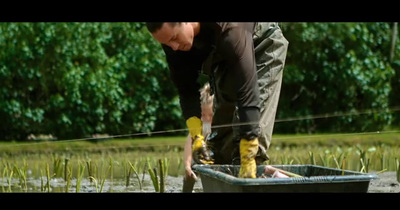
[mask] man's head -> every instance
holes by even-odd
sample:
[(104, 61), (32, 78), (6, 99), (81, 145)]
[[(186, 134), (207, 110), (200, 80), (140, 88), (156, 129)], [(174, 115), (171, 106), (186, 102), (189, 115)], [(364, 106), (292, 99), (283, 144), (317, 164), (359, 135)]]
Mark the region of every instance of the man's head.
[(152, 35), (159, 43), (164, 44), (170, 47), (174, 50), (188, 51), (192, 48), (194, 37), (199, 31), (199, 23), (175, 22), (147, 22), (146, 24), (147, 28)]

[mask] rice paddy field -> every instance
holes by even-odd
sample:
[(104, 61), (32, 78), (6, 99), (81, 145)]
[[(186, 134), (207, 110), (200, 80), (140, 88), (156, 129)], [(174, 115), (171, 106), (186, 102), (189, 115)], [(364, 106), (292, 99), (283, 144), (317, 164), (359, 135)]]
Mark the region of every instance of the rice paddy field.
[[(0, 192), (5, 193), (37, 192), (56, 193), (89, 193), (148, 192), (181, 192), (184, 171), (183, 164), (183, 149), (185, 140), (185, 136), (171, 137), (160, 137), (152, 137), (125, 139), (114, 138), (50, 141), (0, 142)], [(400, 155), (400, 137), (399, 132), (373, 132), (375, 133), (349, 134), (289, 135), (274, 135), (269, 152), (270, 160), (264, 164), (279, 165), (295, 165), (310, 164), (362, 172), (380, 174), (390, 172), (399, 185), (400, 179), (399, 159)], [(201, 192), (201, 187), (197, 182), (194, 191)]]

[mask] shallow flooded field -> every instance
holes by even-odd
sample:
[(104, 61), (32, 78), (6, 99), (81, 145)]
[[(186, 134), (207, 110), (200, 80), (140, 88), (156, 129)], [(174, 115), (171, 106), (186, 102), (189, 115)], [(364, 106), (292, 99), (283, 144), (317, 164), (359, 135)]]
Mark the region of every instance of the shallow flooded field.
[[(79, 192), (77, 192), (76, 179), (71, 180), (70, 186), (67, 189), (66, 182), (61, 178), (55, 178), (50, 181), (50, 191), (46, 188), (42, 187), (41, 179), (27, 178), (27, 187), (22, 187), (19, 180), (15, 179), (12, 180), (10, 186), (4, 179), (0, 179), (0, 193), (75, 193), (156, 193), (155, 189), (151, 181), (150, 176), (145, 175), (142, 187), (140, 187), (138, 181), (132, 181), (129, 186), (126, 186), (126, 180), (120, 179), (109, 180), (105, 181), (104, 185), (102, 189), (93, 182), (88, 179), (82, 179), (81, 186)], [(368, 193), (400, 193), (400, 184), (396, 179), (396, 172), (391, 171), (389, 172), (385, 172), (378, 174), (378, 178), (371, 181), (368, 189)], [(182, 176), (175, 177), (171, 176), (167, 176), (166, 179), (165, 193), (182, 193)], [(198, 179), (194, 186), (193, 193), (203, 193), (201, 179)], [(370, 173), (376, 173), (375, 171)]]
[[(49, 188), (42, 183), (42, 179), (38, 178), (34, 179), (28, 177), (26, 185), (21, 185), (20, 180), (13, 178), (10, 185), (7, 180), (0, 179), (0, 193), (75, 193), (155, 193), (156, 191), (149, 175), (145, 174), (141, 187), (137, 181), (132, 180), (128, 186), (126, 186), (126, 179), (120, 179), (106, 180), (103, 186), (89, 179), (82, 179), (81, 181), (79, 190), (77, 190), (77, 179), (72, 179), (68, 188), (66, 181), (62, 178), (55, 178), (51, 179)], [(176, 177), (168, 176), (164, 179), (166, 183), (165, 188), (165, 193), (182, 193), (182, 184), (183, 176)], [(194, 192), (202, 192), (200, 179), (195, 185)]]
[[(161, 187), (166, 192), (182, 192), (182, 187), (184, 170), (183, 165), (183, 141), (173, 142), (169, 140), (165, 142), (161, 139), (125, 140), (116, 140), (93, 143), (89, 142), (51, 142), (23, 144), (1, 144), (0, 151), (0, 192), (5, 193), (35, 192), (54, 193), (81, 193), (126, 192), (160, 192)], [(400, 172), (398, 135), (391, 135), (383, 139), (392, 141), (384, 141), (363, 135), (363, 137), (353, 137), (349, 140), (330, 138), (313, 139), (309, 138), (305, 139), (295, 136), (291, 139), (282, 139), (276, 138), (269, 151), (270, 160), (265, 164), (276, 165), (310, 164), (362, 172), (374, 171), (382, 175), (390, 173), (392, 181), (388, 184), (377, 185), (378, 180), (374, 180), (375, 186), (382, 186), (397, 187), (400, 179)], [(201, 192), (201, 181), (195, 183), (194, 192)]]

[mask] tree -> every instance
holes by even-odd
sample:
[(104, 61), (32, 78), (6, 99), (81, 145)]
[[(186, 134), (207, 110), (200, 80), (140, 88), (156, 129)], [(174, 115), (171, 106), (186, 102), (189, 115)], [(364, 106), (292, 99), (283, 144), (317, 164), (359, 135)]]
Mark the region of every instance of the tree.
[[(391, 90), (390, 80), (394, 75), (394, 71), (388, 59), (390, 44), (391, 27), (389, 23), (283, 23), (284, 35), (289, 41), (289, 49), (282, 87), (281, 100), (279, 104), (278, 117), (284, 119), (288, 117), (307, 116), (313, 116), (328, 113), (336, 114), (341, 113), (354, 113), (354, 115), (347, 115), (333, 118), (300, 120), (275, 125), (277, 132), (334, 132), (379, 130), (391, 123), (391, 115), (388, 111), (389, 107), (389, 94)], [(382, 111), (372, 114), (356, 115), (365, 110), (373, 110), (378, 109)]]

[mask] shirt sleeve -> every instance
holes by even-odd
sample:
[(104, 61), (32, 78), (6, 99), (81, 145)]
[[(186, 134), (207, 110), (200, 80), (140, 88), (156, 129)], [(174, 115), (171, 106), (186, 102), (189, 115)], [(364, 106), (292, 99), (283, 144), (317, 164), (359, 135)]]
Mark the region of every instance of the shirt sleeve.
[(201, 64), (191, 52), (178, 51), (174, 51), (167, 46), (163, 45), (163, 49), (165, 53), (170, 72), (170, 77), (178, 91), (182, 113), (185, 119), (186, 120), (194, 116), (201, 118), (200, 93), (199, 94), (200, 85), (197, 81), (200, 74)]
[(233, 85), (236, 92), (237, 106), (241, 125), (239, 131), (242, 138), (252, 139), (259, 136), (260, 131), (259, 130), (260, 110), (259, 105), (260, 95), (257, 82), (258, 78), (257, 74), (254, 49), (253, 40), (253, 34), (254, 24), (246, 23), (230, 23), (226, 24), (222, 24), (222, 32), (220, 41), (218, 44), (219, 52), (226, 58), (227, 66), (227, 70), (233, 73), (235, 80)]

